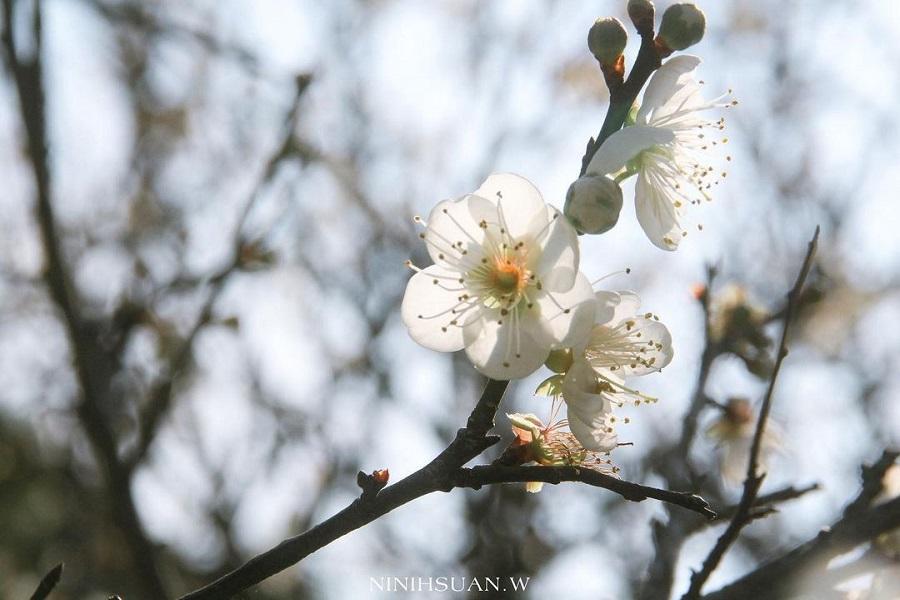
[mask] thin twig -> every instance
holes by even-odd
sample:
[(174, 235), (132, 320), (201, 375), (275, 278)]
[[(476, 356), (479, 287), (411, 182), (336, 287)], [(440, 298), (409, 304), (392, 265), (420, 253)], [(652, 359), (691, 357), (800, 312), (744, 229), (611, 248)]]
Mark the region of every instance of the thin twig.
[(454, 487), (468, 487), (476, 489), (489, 484), (538, 481), (553, 484), (564, 482), (579, 482), (613, 491), (627, 500), (639, 502), (651, 498), (682, 507), (700, 514), (710, 519), (716, 518), (716, 514), (702, 497), (688, 492), (679, 492), (651, 487), (628, 481), (590, 469), (572, 466), (512, 466), (490, 465), (458, 470), (453, 476)]
[(232, 255), (228, 263), (205, 282), (210, 287), (198, 317), (169, 362), (167, 376), (150, 391), (148, 401), (141, 412), (137, 442), (127, 461), (129, 468), (134, 469), (143, 459), (155, 439), (158, 428), (172, 403), (176, 382), (191, 363), (193, 344), (200, 331), (211, 321), (214, 306), (230, 276), (242, 268), (242, 253), (248, 241), (242, 230), (253, 207), (265, 188), (272, 182), (281, 163), (286, 159), (296, 154), (295, 133), (301, 100), (311, 81), (310, 76), (301, 76), (296, 79), (295, 94), (290, 108), (284, 119), (281, 138), (277, 147), (267, 161), (260, 176), (244, 203), (235, 226)]
[(789, 331), (805, 281), (811, 268), (815, 254), (820, 230), (816, 227), (815, 234), (809, 243), (805, 259), (795, 282), (787, 297), (788, 302), (777, 356), (766, 393), (761, 407), (751, 447), (743, 493), (733, 518), (705, 560), (700, 570), (692, 574), (690, 587), (681, 600), (696, 600), (700, 595), (703, 586), (717, 566), (728, 549), (737, 539), (741, 530), (755, 518), (752, 514), (752, 509), (765, 475), (759, 473), (759, 456), (766, 425), (771, 408), (777, 377), (784, 359), (788, 354), (787, 341)]
[(297, 563), (310, 554), (348, 533), (369, 523), (400, 506), (429, 493), (440, 490), (449, 491), (453, 486), (450, 475), (485, 449), (499, 441), (499, 437), (486, 435), (493, 425), (494, 415), (509, 382), (489, 380), (481, 397), (472, 412), (465, 428), (459, 430), (450, 445), (424, 467), (398, 482), (383, 489), (379, 493), (363, 495), (338, 513), (300, 535), (287, 539), (275, 547), (253, 558), (243, 565), (214, 582), (183, 597), (182, 600), (221, 600), (232, 596)]
[[(821, 489), (819, 484), (814, 483), (807, 486), (797, 488), (792, 486), (783, 488), (774, 492), (758, 496), (755, 500), (752, 507), (755, 510), (762, 509), (780, 503), (799, 498), (811, 492)], [(716, 520), (710, 523), (711, 525), (720, 524), (725, 521), (733, 519), (739, 508), (739, 503), (719, 510)]]
[(242, 566), (207, 586), (184, 596), (181, 600), (219, 600), (230, 597), (295, 564), (310, 554), (344, 535), (369, 523), (400, 506), (430, 493), (467, 487), (476, 488), (489, 484), (534, 481), (557, 483), (564, 481), (578, 481), (611, 490), (630, 500), (639, 501), (651, 498), (678, 505), (711, 518), (716, 516), (704, 499), (693, 494), (664, 490), (625, 481), (584, 468), (531, 466), (522, 467), (482, 466), (463, 468), (464, 464), (498, 441), (499, 437), (487, 434), (494, 424), (494, 417), (508, 382), (489, 380), (481, 398), (469, 417), (466, 427), (459, 430), (453, 442), (427, 465), (400, 481), (377, 492), (364, 493), (349, 506), (315, 527), (255, 557)]
[(61, 563), (57, 565), (43, 577), (34, 593), (32, 595), (30, 600), (45, 600), (53, 590), (59, 582), (61, 578), (63, 570), (63, 564)]

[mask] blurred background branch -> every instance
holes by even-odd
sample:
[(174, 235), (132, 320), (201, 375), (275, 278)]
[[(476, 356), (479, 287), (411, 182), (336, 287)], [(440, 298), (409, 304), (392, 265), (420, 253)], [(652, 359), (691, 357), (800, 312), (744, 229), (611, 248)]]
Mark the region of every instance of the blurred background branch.
[[(560, 207), (587, 139), (596, 134), (609, 101), (603, 73), (584, 45), (587, 31), (599, 15), (629, 21), (623, 3), (435, 1), (232, 3), (115, 0), (4, 0), (0, 121), (4, 192), (0, 199), (0, 596), (28, 597), (56, 563), (67, 563), (53, 598), (176, 597), (224, 575), (273, 545), (326, 519), (359, 496), (355, 473), (387, 467), (398, 482), (448, 445), (483, 384), (464, 359), (435, 355), (409, 341), (396, 314), (407, 278), (402, 261), (426, 262), (409, 217), (475, 186), (491, 171), (514, 170), (534, 180), (550, 202)], [(656, 503), (636, 503), (580, 485), (548, 486), (536, 496), (515, 484), (426, 496), (331, 545), (255, 588), (257, 598), (360, 597), (369, 593), (369, 576), (530, 576), (527, 596), (678, 598), (737, 508), (741, 488), (722, 476), (733, 460), (745, 466), (751, 438), (711, 435), (756, 413), (776, 357), (774, 345), (786, 308), (782, 302), (814, 223), (822, 223), (821, 252), (801, 302), (769, 422), (778, 442), (767, 456), (767, 477), (743, 531), (706, 584), (708, 598), (751, 588), (755, 577), (782, 572), (792, 589), (825, 598), (862, 575), (861, 594), (888, 593), (895, 564), (881, 545), (847, 533), (851, 525), (869, 535), (893, 523), (895, 501), (872, 506), (895, 455), (880, 453), (899, 444), (897, 337), (889, 334), (900, 309), (900, 250), (895, 233), (899, 122), (892, 101), (900, 84), (897, 10), (878, 0), (823, 2), (707, 2), (707, 36), (696, 48), (706, 86), (717, 92), (733, 87), (742, 105), (728, 115), (732, 161), (715, 201), (696, 208), (704, 231), (692, 231), (676, 254), (650, 247), (627, 204), (614, 231), (584, 241), (582, 263), (591, 279), (631, 266), (631, 275), (604, 280), (613, 289), (634, 288), (673, 331), (676, 359), (644, 389), (661, 403), (633, 409), (614, 458), (624, 478), (653, 488), (696, 491), (721, 517), (715, 521)], [(507, 389), (503, 408), (536, 413), (545, 408), (529, 379)], [(640, 35), (632, 35), (624, 57), (633, 66), (641, 50)], [(857, 500), (859, 464), (876, 464), (862, 487)]]

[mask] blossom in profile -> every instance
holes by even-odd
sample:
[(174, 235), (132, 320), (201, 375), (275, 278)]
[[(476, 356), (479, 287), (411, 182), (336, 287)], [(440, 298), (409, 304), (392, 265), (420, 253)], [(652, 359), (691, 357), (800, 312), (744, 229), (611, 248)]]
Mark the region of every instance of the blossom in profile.
[(426, 221), (416, 218), (426, 229), (420, 234), (435, 264), (423, 269), (407, 263), (415, 272), (407, 286), (401, 309), (402, 319), (414, 341), (436, 351), (464, 350), (475, 367), (486, 376), (500, 380), (525, 377), (538, 368), (553, 348), (582, 343), (596, 310), (590, 283), (579, 271), (579, 249), (577, 233), (558, 210), (546, 204), (538, 190), (527, 179), (511, 173), (492, 174), (475, 193), (437, 204)]
[(620, 181), (631, 174), (637, 174), (635, 193), (636, 213), (641, 226), (653, 244), (664, 250), (675, 250), (688, 231), (683, 223), (686, 206), (711, 199), (710, 191), (725, 174), (720, 164), (731, 159), (722, 151), (727, 139), (718, 137), (724, 128), (724, 119), (712, 121), (699, 114), (712, 108), (729, 106), (735, 103), (725, 95), (710, 101), (704, 100), (701, 93), (701, 84), (694, 79), (693, 72), (700, 63), (700, 58), (690, 55), (679, 55), (668, 60), (653, 74), (647, 86), (634, 123), (611, 135), (593, 155), (585, 175), (615, 174), (625, 169), (616, 179)]
[[(564, 429), (567, 423), (564, 419), (546, 426), (535, 414), (513, 413), (508, 415), (515, 438), (505, 454), (507, 463), (520, 464), (536, 463), (547, 466), (579, 466), (593, 469), (606, 474), (618, 474), (618, 468), (614, 467), (607, 453), (601, 453), (584, 448), (572, 433)], [(533, 493), (539, 492), (543, 486), (543, 482), (527, 482), (526, 490)], [(557, 412), (558, 407), (554, 406), (553, 415)]]
[[(749, 401), (745, 398), (731, 398), (725, 406), (720, 417), (707, 430), (707, 435), (716, 441), (722, 452), (720, 459), (720, 468), (723, 479), (727, 484), (736, 485), (742, 483), (746, 476), (756, 424), (756, 415)], [(763, 471), (771, 453), (780, 447), (780, 437), (770, 420), (763, 432), (758, 460), (759, 467)]]
[(596, 293), (595, 322), (584, 345), (572, 349), (572, 363), (566, 372), (561, 385), (562, 395), (566, 403), (570, 430), (586, 448), (599, 451), (609, 450), (618, 444), (614, 408), (629, 404), (653, 403), (657, 400), (628, 386), (625, 378), (645, 375), (660, 370), (669, 364), (673, 356), (671, 336), (668, 330), (653, 313), (639, 314), (640, 300), (634, 292), (611, 292), (601, 291)]

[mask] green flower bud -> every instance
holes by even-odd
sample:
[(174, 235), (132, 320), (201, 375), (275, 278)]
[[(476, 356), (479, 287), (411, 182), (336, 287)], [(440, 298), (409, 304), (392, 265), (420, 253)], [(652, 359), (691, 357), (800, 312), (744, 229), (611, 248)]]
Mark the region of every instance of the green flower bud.
[(627, 7), (628, 14), (634, 25), (639, 32), (643, 31), (645, 28), (652, 31), (655, 13), (655, 8), (653, 2), (649, 0), (629, 0)]
[(564, 213), (572, 225), (581, 233), (598, 234), (608, 231), (616, 224), (623, 204), (623, 195), (620, 187), (616, 182), (605, 176), (588, 176), (581, 177), (572, 184), (567, 193), (564, 209)]
[(627, 42), (627, 33), (622, 23), (616, 18), (609, 17), (597, 19), (589, 31), (588, 38), (588, 47), (597, 60), (604, 65), (613, 65), (624, 50)]
[(562, 374), (566, 373), (571, 366), (574, 360), (572, 350), (569, 348), (564, 348), (551, 351), (545, 363), (548, 368), (556, 373)]
[(695, 4), (683, 3), (670, 6), (664, 13), (659, 30), (658, 39), (670, 50), (683, 50), (701, 41), (704, 36), (706, 20), (704, 14)]

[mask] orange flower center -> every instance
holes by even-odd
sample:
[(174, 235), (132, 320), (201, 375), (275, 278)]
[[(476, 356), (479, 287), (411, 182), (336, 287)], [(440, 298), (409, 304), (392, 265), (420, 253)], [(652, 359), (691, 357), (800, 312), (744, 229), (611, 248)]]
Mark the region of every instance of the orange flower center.
[(528, 271), (524, 266), (510, 259), (497, 257), (495, 260), (495, 264), (490, 276), (490, 280), (493, 288), (498, 291), (501, 296), (521, 293), (527, 285), (528, 277)]

